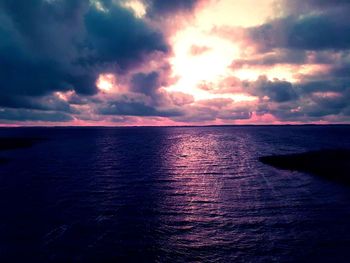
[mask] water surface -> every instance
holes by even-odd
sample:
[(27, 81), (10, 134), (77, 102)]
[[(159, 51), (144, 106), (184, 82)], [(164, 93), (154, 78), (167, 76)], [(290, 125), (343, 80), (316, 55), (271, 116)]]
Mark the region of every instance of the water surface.
[(350, 126), (286, 126), (282, 127), (233, 127), (133, 128), (28, 128), (0, 129), (0, 137), (23, 137), (46, 138), (31, 148), (1, 151), (0, 157), (11, 160), (0, 166), (0, 261), (73, 262), (293, 262), (348, 262), (350, 242), (350, 188), (304, 173), (284, 171), (267, 166), (258, 161), (258, 157), (273, 154), (283, 154), (328, 148), (350, 148)]

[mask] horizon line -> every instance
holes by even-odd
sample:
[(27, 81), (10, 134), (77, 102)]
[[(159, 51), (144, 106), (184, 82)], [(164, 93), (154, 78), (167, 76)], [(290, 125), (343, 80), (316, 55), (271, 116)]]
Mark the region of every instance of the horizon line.
[(0, 128), (6, 128), (4, 129), (11, 128), (194, 128), (199, 127), (197, 128), (204, 127), (270, 127), (293, 126), (350, 126), (350, 123), (333, 123), (329, 124), (226, 124), (218, 125), (220, 124), (214, 125), (126, 125), (122, 126), (100, 125), (51, 125), (31, 125), (25, 126), (27, 125), (9, 126), (0, 126)]

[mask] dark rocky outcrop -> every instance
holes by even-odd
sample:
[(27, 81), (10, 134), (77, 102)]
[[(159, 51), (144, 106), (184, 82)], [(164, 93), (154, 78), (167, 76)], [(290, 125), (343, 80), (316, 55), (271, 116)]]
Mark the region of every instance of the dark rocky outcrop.
[(294, 154), (282, 155), (268, 156), (260, 157), (259, 159), (262, 163), (270, 165), (281, 169), (304, 172), (311, 173), (335, 181), (343, 183), (350, 185), (350, 149), (327, 149), (325, 150), (313, 151), (309, 152)]

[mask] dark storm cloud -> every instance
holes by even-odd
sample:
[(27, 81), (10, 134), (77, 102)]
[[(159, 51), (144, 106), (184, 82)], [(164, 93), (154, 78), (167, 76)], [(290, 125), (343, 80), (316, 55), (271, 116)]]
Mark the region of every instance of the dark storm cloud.
[(294, 116), (293, 115), (297, 114), (304, 116), (308, 116), (314, 118), (320, 118), (324, 116), (333, 115), (338, 115), (349, 116), (347, 112), (350, 105), (350, 79), (328, 79), (330, 80), (318, 81), (310, 81), (298, 83), (294, 85), (294, 88), (298, 90), (300, 96), (299, 100), (296, 100), (295, 102), (299, 108), (297, 112), (290, 111), (285, 114)]
[(79, 15), (87, 5), (82, 1), (54, 1), (50, 2), (41, 0), (27, 1), (13, 0), (0, 0), (0, 16), (1, 20), (0, 31), (1, 36), (0, 49), (1, 60), (0, 63), (0, 92), (7, 94), (32, 95), (38, 95), (45, 94), (54, 90), (67, 90), (75, 86), (76, 90), (83, 93), (89, 93), (94, 92), (85, 87), (78, 85), (80, 81), (75, 81), (76, 77), (73, 72), (70, 61), (76, 54), (76, 50), (74, 46), (72, 36), (80, 36)]
[(182, 114), (180, 110), (174, 109), (158, 109), (155, 107), (147, 105), (143, 102), (139, 101), (117, 101), (115, 102), (108, 102), (107, 105), (100, 107), (97, 113), (104, 115), (114, 115), (137, 116), (144, 116), (142, 117), (149, 116), (168, 117), (181, 116)]
[(10, 108), (21, 108), (37, 110), (50, 111), (59, 111), (69, 113), (76, 113), (76, 110), (66, 101), (60, 99), (55, 96), (44, 96), (40, 97), (22, 96), (0, 96), (0, 104), (5, 107)]
[(331, 74), (335, 77), (344, 79), (345, 78), (350, 78), (350, 65), (349, 56), (348, 58), (342, 59), (336, 64), (332, 67), (331, 72)]
[(257, 96), (262, 99), (266, 96), (272, 101), (277, 102), (284, 102), (294, 100), (298, 97), (297, 93), (295, 89), (291, 83), (287, 81), (281, 80), (276, 79), (272, 81), (268, 80), (266, 76), (260, 76), (257, 81), (253, 82), (244, 81), (242, 84), (245, 91), (246, 91), (252, 95)]
[(202, 122), (220, 120), (230, 121), (235, 120), (246, 120), (251, 118), (252, 114), (252, 110), (250, 107), (234, 105), (232, 100), (228, 99), (213, 99), (209, 100), (201, 101), (196, 105), (186, 107), (183, 115), (171, 118), (176, 121), (187, 122)]
[(276, 19), (263, 25), (249, 30), (250, 37), (259, 45), (262, 50), (267, 50), (275, 48), (283, 48), (307, 50), (323, 50), (327, 49), (334, 50), (350, 49), (350, 19), (349, 15), (350, 9), (350, 5), (343, 3), (342, 8), (330, 9), (325, 8), (322, 12), (311, 12), (302, 14), (292, 14), (286, 17)]
[(347, 108), (346, 103), (342, 98), (337, 99), (331, 98), (311, 98), (307, 97), (299, 101), (288, 103), (272, 105), (267, 105), (266, 108), (261, 108), (266, 112), (270, 113), (275, 116), (282, 121), (300, 121), (304, 122), (311, 121), (318, 121), (322, 120), (326, 117), (331, 116), (338, 116), (349, 117), (348, 106)]
[(157, 72), (152, 72), (148, 74), (142, 73), (138, 73), (134, 75), (133, 76), (131, 80), (131, 88), (130, 86), (131, 91), (146, 94), (144, 95), (149, 95), (151, 96), (155, 94), (157, 90), (160, 86), (159, 75)]
[[(137, 73), (132, 75), (129, 85), (129, 91), (145, 95), (151, 102), (152, 106), (166, 106), (178, 103), (183, 99), (184, 99), (183, 94), (175, 94), (169, 93), (161, 89), (163, 87), (169, 85), (168, 75), (169, 73), (166, 68), (165, 71), (160, 70), (158, 71), (154, 71), (147, 73)], [(182, 101), (185, 102), (186, 100)]]
[(160, 15), (164, 15), (180, 11), (190, 11), (195, 7), (197, 3), (201, 1), (202, 0), (146, 0), (150, 8), (150, 12), (151, 16)]
[(347, 8), (350, 6), (350, 2), (347, 0), (306, 0), (308, 1), (302, 0), (282, 0), (281, 2), (281, 6), (285, 14), (298, 13), (296, 14), (318, 11), (323, 11), (331, 9), (343, 8)]
[(298, 83), (299, 88), (299, 92), (301, 92), (304, 94), (309, 94), (315, 92), (343, 92), (349, 88), (350, 86), (350, 79), (334, 79), (312, 80), (313, 79), (309, 80)]
[(85, 23), (88, 36), (86, 41), (87, 47), (91, 49), (92, 55), (92, 60), (95, 62), (115, 62), (123, 69), (127, 68), (135, 63), (140, 63), (144, 55), (148, 54), (155, 51), (167, 52), (168, 48), (160, 32), (154, 30), (148, 26), (140, 19), (136, 19), (130, 11), (114, 4), (109, 6), (108, 7), (108, 12), (102, 12), (96, 9), (90, 8), (88, 12), (85, 16)]
[(97, 91), (95, 83), (99, 73), (111, 68), (126, 74), (129, 69), (142, 63), (152, 52), (168, 52), (168, 47), (161, 33), (153, 29), (143, 21), (134, 17), (133, 13), (117, 3), (113, 4), (109, 1), (102, 1), (108, 11), (104, 12), (100, 10), (88, 0), (61, 0), (57, 1), (37, 0), (0, 0), (0, 98), (0, 105), (18, 108), (23, 107), (33, 108), (32, 104), (22, 97), (38, 97), (48, 95), (55, 91), (63, 91), (74, 90), (80, 95), (94, 95)]
[(58, 112), (38, 111), (34, 110), (22, 109), (16, 109), (0, 108), (0, 120), (11, 121), (33, 121), (54, 122), (66, 122), (71, 121), (74, 119), (69, 115), (64, 113)]
[(83, 20), (82, 16), (89, 6), (88, 1), (74, 0), (69, 1), (65, 0), (56, 1), (38, 0), (24, 1), (26, 0), (0, 0), (1, 16), (6, 22), (5, 29), (10, 30), (10, 37), (17, 37), (20, 43), (17, 43), (24, 49), (28, 49), (33, 48), (34, 55), (46, 53), (49, 56), (58, 54), (52, 54), (52, 50), (58, 52), (60, 56), (64, 54), (66, 55), (73, 51), (71, 47), (71, 42), (73, 37), (77, 37), (81, 35), (80, 31)]
[[(319, 81), (309, 81), (311, 82), (288, 83), (289, 89), (292, 94), (296, 94), (293, 99), (287, 100), (261, 100), (257, 108), (257, 114), (263, 114), (270, 113), (282, 121), (317, 121), (321, 120), (325, 117), (333, 115), (336, 116), (349, 116), (350, 85), (345, 84), (349, 82), (340, 82), (335, 83), (331, 81), (317, 82)], [(250, 85), (252, 86), (256, 86), (256, 82)], [(267, 94), (270, 92), (263, 92), (262, 94)]]
[(250, 58), (242, 59), (238, 59), (234, 60), (231, 66), (232, 69), (239, 69), (246, 65), (251, 66), (272, 66), (278, 64), (294, 64), (298, 65), (301, 64), (308, 63), (307, 52), (302, 51), (298, 50), (282, 49), (276, 49), (269, 52), (263, 54), (259, 54)]

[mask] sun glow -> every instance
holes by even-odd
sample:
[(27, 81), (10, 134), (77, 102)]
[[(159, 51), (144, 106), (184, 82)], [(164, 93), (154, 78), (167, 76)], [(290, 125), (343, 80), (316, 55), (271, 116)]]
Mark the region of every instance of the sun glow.
[(107, 10), (102, 3), (100, 1), (96, 0), (90, 0), (90, 4), (94, 6), (95, 6), (95, 8), (101, 12), (105, 12), (104, 13), (108, 12), (108, 8)]
[(68, 101), (74, 94), (75, 96), (75, 91), (71, 90), (70, 91), (62, 92), (55, 92), (55, 95), (60, 99), (64, 101)]
[(141, 1), (135, 0), (131, 0), (129, 1), (125, 1), (123, 4), (123, 6), (131, 10), (137, 18), (141, 18), (145, 16), (147, 12), (146, 7)]
[(98, 79), (96, 83), (96, 85), (99, 89), (101, 91), (106, 93), (110, 93), (114, 91), (117, 85), (116, 84), (116, 78), (114, 74), (100, 74)]
[(237, 57), (239, 50), (232, 42), (218, 37), (208, 35), (203, 32), (199, 31), (194, 28), (189, 28), (179, 32), (172, 40), (173, 44), (174, 56), (170, 62), (172, 66), (174, 77), (178, 77), (178, 82), (169, 88), (169, 90), (185, 92), (194, 96), (195, 100), (206, 99), (213, 97), (214, 95), (197, 87), (203, 82), (214, 82), (227, 75), (230, 69), (229, 68), (233, 58)]
[[(257, 99), (253, 97), (245, 94), (233, 93), (222, 94), (210, 92), (210, 90), (204, 90), (200, 88), (201, 83), (211, 83), (216, 86), (219, 86), (222, 79), (233, 74), (231, 66), (233, 61), (238, 58), (244, 53), (240, 43), (233, 41), (233, 36), (230, 38), (225, 38), (217, 34), (213, 33), (213, 29), (223, 27), (241, 27), (259, 25), (269, 17), (272, 16), (271, 7), (275, 0), (263, 0), (252, 13), (251, 7), (256, 3), (252, 0), (239, 0), (235, 1), (227, 0), (221, 0), (219, 1), (214, 1), (197, 13), (193, 25), (178, 31), (171, 40), (171, 44), (173, 48), (174, 55), (170, 62), (172, 66), (174, 77), (178, 79), (177, 83), (167, 89), (170, 91), (177, 91), (187, 93), (193, 96), (195, 101), (208, 99), (223, 98), (230, 98), (236, 101), (251, 101)], [(243, 79), (256, 79), (260, 76), (259, 71), (245, 71), (237, 72), (236, 76)], [(290, 78), (291, 74), (284, 73), (283, 78)], [(279, 72), (274, 72), (269, 75), (278, 75)]]
[(198, 23), (202, 28), (206, 28), (211, 29), (213, 25), (218, 26), (229, 26), (233, 27), (237, 26), (248, 27), (255, 26), (263, 23), (265, 20), (274, 16), (274, 11), (279, 7), (275, 5), (276, 1), (274, 0), (258, 0), (260, 1), (252, 0), (221, 0), (217, 1), (212, 1), (209, 6), (204, 9), (197, 15), (197, 19)]

